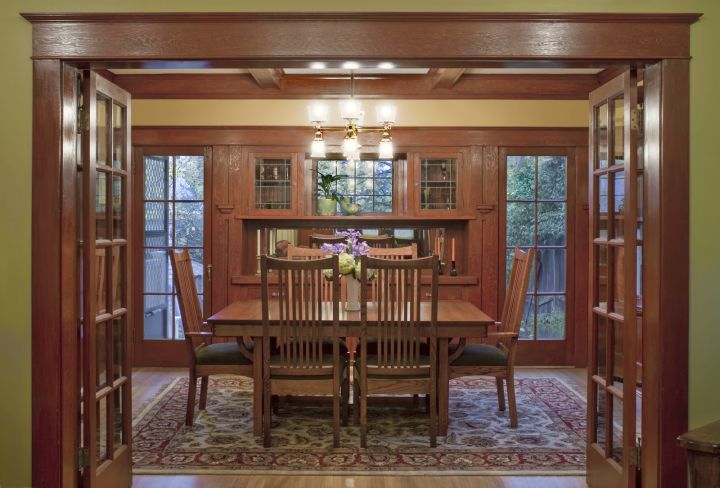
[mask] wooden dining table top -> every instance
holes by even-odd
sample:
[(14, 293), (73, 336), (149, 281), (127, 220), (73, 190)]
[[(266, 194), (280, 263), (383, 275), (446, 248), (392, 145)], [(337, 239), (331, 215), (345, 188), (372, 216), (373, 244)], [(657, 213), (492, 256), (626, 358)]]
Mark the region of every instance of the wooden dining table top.
[[(461, 300), (439, 300), (437, 314), (438, 337), (482, 337), (486, 335), (487, 326), (492, 325), (496, 322), (472, 303)], [(212, 326), (218, 335), (257, 336), (262, 335), (262, 301), (258, 299), (236, 300), (207, 319), (208, 324)], [(362, 325), (360, 311), (346, 311), (343, 302), (339, 306), (339, 326), (343, 335), (349, 335)], [(431, 302), (420, 302), (420, 324), (429, 324), (431, 319)], [(332, 302), (323, 302), (323, 320), (328, 326), (332, 326)], [(269, 314), (271, 323), (279, 320), (278, 300), (270, 300), (269, 305)], [(368, 326), (372, 326), (377, 316), (377, 307), (373, 304), (367, 304)]]

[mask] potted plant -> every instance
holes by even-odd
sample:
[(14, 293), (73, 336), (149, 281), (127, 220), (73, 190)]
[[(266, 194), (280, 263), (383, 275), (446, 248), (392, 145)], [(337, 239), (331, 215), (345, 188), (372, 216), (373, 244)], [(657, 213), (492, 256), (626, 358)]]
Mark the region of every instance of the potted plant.
[(346, 175), (334, 175), (322, 173), (318, 170), (315, 170), (318, 176), (318, 188), (317, 211), (319, 215), (335, 215), (336, 213), (337, 203), (340, 201), (341, 197), (333, 188), (333, 183), (338, 181), (347, 177)]

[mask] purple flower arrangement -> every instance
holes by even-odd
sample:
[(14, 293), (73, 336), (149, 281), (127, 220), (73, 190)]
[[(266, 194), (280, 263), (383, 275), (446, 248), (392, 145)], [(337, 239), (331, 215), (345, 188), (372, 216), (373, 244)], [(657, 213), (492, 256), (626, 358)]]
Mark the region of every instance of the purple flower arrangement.
[(360, 231), (352, 229), (337, 232), (337, 235), (346, 238), (346, 242), (333, 244), (327, 243), (322, 245), (320, 249), (329, 254), (338, 254), (339, 262), (339, 270), (342, 275), (351, 275), (356, 279), (360, 279), (360, 272), (361, 268), (360, 259), (361, 255), (368, 255), (370, 251), (370, 246), (364, 241), (359, 241)]

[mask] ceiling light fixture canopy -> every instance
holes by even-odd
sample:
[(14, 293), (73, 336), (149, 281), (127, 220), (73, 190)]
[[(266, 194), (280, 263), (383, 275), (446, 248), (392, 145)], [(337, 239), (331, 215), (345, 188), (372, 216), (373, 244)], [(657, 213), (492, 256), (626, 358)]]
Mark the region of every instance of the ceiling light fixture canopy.
[(361, 146), (358, 137), (360, 132), (381, 132), (381, 137), (378, 148), (378, 156), (383, 159), (391, 159), (395, 156), (392, 139), (390, 132), (396, 121), (397, 107), (389, 104), (381, 104), (376, 107), (376, 116), (378, 127), (363, 127), (363, 120), (365, 114), (360, 101), (354, 98), (354, 74), (351, 69), (350, 76), (351, 88), (350, 98), (341, 100), (339, 104), (341, 118), (345, 121), (345, 127), (334, 127), (326, 126), (329, 118), (329, 108), (326, 104), (314, 103), (308, 106), (308, 118), (315, 131), (311, 146), (311, 157), (316, 158), (326, 157), (326, 151), (324, 137), (324, 132), (333, 131), (343, 131), (345, 135), (343, 140), (342, 147), (343, 154), (348, 160), (353, 161), (360, 159)]

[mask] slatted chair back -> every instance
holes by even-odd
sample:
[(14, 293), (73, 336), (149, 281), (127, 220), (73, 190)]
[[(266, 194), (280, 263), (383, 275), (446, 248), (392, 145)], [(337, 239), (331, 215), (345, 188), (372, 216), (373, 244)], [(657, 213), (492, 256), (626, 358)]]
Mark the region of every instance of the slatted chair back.
[(347, 238), (342, 236), (312, 234), (309, 238), (309, 248), (320, 248), (324, 244), (329, 244), (346, 243)]
[(357, 240), (366, 242), (371, 248), (392, 248), (395, 244), (395, 238), (389, 235), (369, 236), (361, 235)]
[[(513, 261), (509, 283), (507, 289), (501, 317), (501, 331), (519, 334), (525, 304), (526, 294), (528, 288), (536, 252), (535, 249), (529, 249), (526, 253), (515, 247), (513, 255)], [(509, 350), (510, 346), (510, 339), (501, 339), (501, 341)]]
[[(262, 256), (261, 265), (264, 364), (272, 370), (272, 374), (283, 375), (298, 375), (321, 374), (322, 370), (339, 365), (339, 312), (340, 280), (337, 256), (311, 260), (298, 260), (278, 259)], [(277, 329), (277, 351), (270, 350), (270, 318), (271, 308), (268, 277), (270, 271), (277, 277), (278, 297), (273, 303), (273, 311), (279, 323)], [(332, 319), (332, 336), (333, 364), (329, 365), (323, 359), (323, 320)], [(323, 304), (323, 285), (327, 280), (324, 272), (332, 269), (332, 300), (330, 304)], [(270, 354), (277, 354), (270, 366)]]
[[(383, 248), (379, 247), (375, 248), (371, 248), (368, 255), (371, 257), (391, 260), (414, 259), (418, 258), (417, 249), (417, 243), (410, 244), (412, 245), (395, 248)], [(379, 283), (380, 282), (379, 277), (370, 282), (371, 292), (370, 296), (371, 300), (375, 300), (377, 296)]]
[[(375, 336), (377, 351), (377, 364), (373, 364), (373, 374), (399, 375), (420, 374), (423, 367), (430, 374), (434, 374), (436, 356), (438, 281), (438, 269), (437, 256), (415, 259), (385, 259), (363, 256), (361, 264), (361, 319), (363, 326), (360, 333), (360, 344), (361, 364), (370, 367), (367, 361), (367, 342), (368, 306), (374, 307), (376, 313), (377, 329)], [(420, 322), (421, 294), (421, 276), (425, 269), (431, 276), (431, 314), (429, 328), (423, 332)], [(368, 287), (370, 272), (375, 273), (378, 283), (376, 295), (368, 305)], [(430, 355), (429, 362), (421, 358), (421, 344), (426, 342), (429, 337)]]
[[(289, 244), (287, 250), (287, 255), (286, 257), (288, 260), (301, 261), (313, 260), (326, 258), (330, 255), (318, 248), (311, 248), (299, 247)], [(327, 280), (322, 283), (322, 298), (324, 302), (332, 302), (332, 295), (333, 283), (331, 280)], [(341, 296), (342, 294), (342, 285), (341, 287)]]
[(204, 339), (199, 336), (192, 337), (187, 333), (202, 332), (203, 318), (202, 309), (196, 287), (191, 258), (188, 249), (183, 249), (180, 253), (171, 249), (168, 252), (170, 258), (173, 274), (173, 278), (177, 294), (184, 332), (191, 357), (195, 356), (196, 349), (205, 344)]

